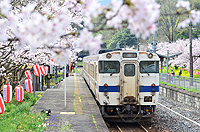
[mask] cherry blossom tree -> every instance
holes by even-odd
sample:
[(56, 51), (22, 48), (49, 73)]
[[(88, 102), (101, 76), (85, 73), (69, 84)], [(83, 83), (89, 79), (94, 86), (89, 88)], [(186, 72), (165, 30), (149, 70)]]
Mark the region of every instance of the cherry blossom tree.
[[(158, 43), (156, 48), (158, 49), (157, 53), (162, 54), (166, 54), (168, 49), (170, 53), (179, 53), (181, 52), (182, 54), (170, 60), (169, 63), (173, 66), (177, 65), (181, 67), (184, 66), (190, 66), (189, 61), (190, 63), (190, 59), (189, 44), (190, 44), (189, 39), (185, 40), (177, 40), (177, 41), (172, 43), (164, 42)], [(179, 23), (179, 27), (183, 27), (183, 28), (189, 25), (189, 23), (193, 23), (191, 24), (195, 25), (200, 22), (200, 11), (191, 10), (190, 7), (190, 3), (187, 1), (178, 1), (177, 5), (176, 3), (177, 10), (177, 14), (180, 16), (184, 14), (188, 14), (189, 16), (189, 18)], [(193, 40), (192, 45), (193, 52), (193, 56), (198, 56), (200, 55), (200, 51), (198, 49), (200, 48), (199, 46), (199, 42), (200, 42), (197, 38), (196, 40)], [(196, 58), (195, 59), (193, 65), (194, 69), (200, 69), (200, 59)], [(149, 45), (150, 50), (151, 49), (151, 45)]]
[[(144, 39), (148, 37), (156, 31), (156, 21), (159, 15), (159, 9), (160, 5), (155, 2), (155, 0), (125, 0), (121, 1), (117, 0), (112, 0), (110, 4), (106, 6), (103, 6), (93, 0), (19, 0), (0, 0), (0, 41), (2, 46), (7, 45), (0, 52), (4, 56), (1, 61), (4, 70), (9, 68), (13, 65), (21, 64), (22, 65), (40, 62), (48, 64), (48, 61), (52, 56), (57, 64), (65, 62), (63, 60), (69, 59), (73, 57), (76, 58), (74, 53), (83, 50), (88, 50), (92, 54), (96, 53), (102, 43), (102, 35), (100, 34), (94, 36), (93, 33), (96, 33), (101, 30), (120, 29), (127, 27), (130, 31), (133, 34)], [(199, 21), (199, 12), (195, 11), (189, 9), (189, 4), (184, 1), (179, 1), (176, 7), (184, 10), (178, 10), (179, 15), (185, 13), (189, 13), (189, 18), (181, 23), (182, 28), (190, 22), (196, 25)], [(94, 26), (93, 21), (96, 17), (100, 18), (101, 26), (97, 27)], [(10, 62), (10, 66), (6, 67), (3, 64), (8, 62)], [(5, 72), (9, 74), (11, 73)]]
[[(169, 53), (174, 54), (181, 53), (183, 54), (179, 55), (178, 56), (171, 59), (170, 58), (169, 64), (173, 65), (171, 66), (176, 66), (174, 65), (181, 67), (185, 66), (189, 67), (190, 65), (190, 56), (189, 49), (190, 43), (189, 39), (185, 39), (187, 40), (177, 40), (177, 41), (173, 43), (165, 42), (158, 43), (156, 49), (157, 49), (156, 53), (161, 54), (167, 54), (167, 50), (169, 50)], [(194, 70), (196, 69), (200, 69), (200, 58), (198, 57), (196, 57), (200, 55), (200, 44), (199, 46), (200, 40), (196, 39), (192, 41), (193, 55), (194, 56), (196, 56), (193, 64)], [(151, 45), (149, 45), (149, 49), (151, 49)]]
[[(120, 1), (114, 0), (106, 7), (104, 7), (92, 0), (88, 0), (76, 1), (75, 0), (59, 1), (58, 0), (42, 2), (42, 3), (31, 2), (24, 6), (20, 4), (20, 7), (12, 7), (9, 0), (2, 0), (0, 6), (1, 4), (1, 30), (0, 32), (1, 36), (1, 41), (6, 41), (9, 39), (16, 39), (20, 41), (18, 47), (23, 47), (26, 45), (30, 45), (33, 50), (39, 47), (49, 46), (50, 42), (51, 43), (50, 47), (54, 47), (54, 44), (64, 39), (70, 48), (72, 44), (76, 48), (80, 48), (84, 50), (89, 50), (91, 54), (98, 50), (102, 41), (102, 36), (98, 35), (94, 37), (92, 32), (96, 32), (100, 30), (108, 30), (104, 26), (108, 24), (109, 28), (122, 28), (122, 23), (126, 22), (132, 33), (136, 34), (138, 37), (141, 36), (145, 39), (147, 37), (156, 30), (155, 21), (159, 15), (159, 5), (153, 0), (147, 2), (143, 0), (139, 2), (133, 1)], [(94, 29), (92, 19), (99, 16), (103, 16), (106, 20), (99, 29)], [(83, 30), (78, 32), (76, 26), (83, 27), (83, 21), (85, 26)], [(61, 47), (62, 49), (66, 49), (66, 47)], [(71, 26), (73, 22), (75, 26)]]
[(192, 10), (190, 8), (190, 3), (187, 1), (180, 0), (176, 5), (177, 9), (178, 7), (177, 11), (178, 15), (187, 14), (189, 15), (189, 18), (184, 20), (185, 21), (183, 21), (179, 23), (179, 27), (184, 27), (188, 26), (189, 23), (193, 23), (191, 24), (195, 25), (200, 22), (200, 11)]
[(14, 49), (14, 47), (16, 43), (8, 42), (10, 43), (6, 42), (4, 43), (0, 43), (0, 49), (1, 53), (0, 60), (0, 73), (1, 79), (0, 86), (4, 85), (6, 83), (10, 83), (14, 87), (19, 84), (18, 83), (22, 81), (25, 71), (28, 65), (32, 65), (36, 63), (43, 64), (51, 64), (50, 58), (51, 57), (50, 52), (45, 49), (37, 49), (37, 51), (33, 52), (32, 53), (29, 49), (29, 47), (25, 47), (25, 49), (24, 50), (20, 49)]
[[(53, 0), (21, 1), (16, 2), (7, 0), (2, 0), (0, 4), (1, 14), (0, 25), (2, 30), (0, 31), (1, 37), (1, 41), (14, 40), (18, 40), (19, 42), (17, 46), (22, 48), (26, 45), (30, 45), (32, 50), (34, 50), (39, 47), (46, 47), (50, 48), (54, 47), (57, 43), (63, 40), (67, 43), (64, 45), (60, 46), (60, 50), (58, 53), (58, 46), (56, 46), (56, 50), (52, 50), (58, 55), (64, 56), (63, 49), (70, 49), (71, 46), (85, 50), (89, 50), (91, 54), (95, 53), (99, 48), (102, 43), (102, 35), (93, 36), (93, 32), (97, 32), (100, 30), (107, 30), (110, 28), (123, 28), (124, 25), (130, 29), (131, 33), (135, 34), (138, 38), (140, 35), (144, 40), (151, 34), (155, 32), (156, 28), (155, 22), (159, 15), (159, 5), (153, 0), (146, 1), (144, 0), (137, 1), (133, 0), (123, 0), (125, 1), (112, 0), (108, 6), (102, 6), (98, 3), (92, 0)], [(102, 26), (97, 29), (95, 29), (92, 22), (93, 18), (99, 17), (106, 18), (104, 22), (102, 22)], [(184, 8), (189, 12), (189, 6), (188, 2), (183, 1), (179, 1), (177, 5), (178, 8)], [(191, 20), (195, 24), (200, 20), (193, 16), (197, 16), (199, 12), (190, 11), (191, 17), (187, 20)], [(78, 31), (76, 27), (81, 27), (84, 29), (82, 31)], [(181, 25), (183, 25), (184, 21)]]

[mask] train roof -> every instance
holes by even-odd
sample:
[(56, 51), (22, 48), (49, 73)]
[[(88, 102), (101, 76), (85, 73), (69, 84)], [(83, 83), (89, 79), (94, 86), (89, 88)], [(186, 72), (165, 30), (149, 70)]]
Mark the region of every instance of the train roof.
[(93, 55), (84, 57), (83, 59), (86, 60), (86, 59), (93, 60), (105, 59), (110, 59), (111, 57), (109, 58), (109, 56), (113, 56), (114, 58), (111, 59), (118, 59), (122, 58), (127, 59), (138, 59), (136, 60), (144, 59), (148, 59), (159, 60), (159, 56), (157, 54), (149, 52), (144, 51), (130, 50), (119, 50), (117, 51), (112, 51), (100, 54)]

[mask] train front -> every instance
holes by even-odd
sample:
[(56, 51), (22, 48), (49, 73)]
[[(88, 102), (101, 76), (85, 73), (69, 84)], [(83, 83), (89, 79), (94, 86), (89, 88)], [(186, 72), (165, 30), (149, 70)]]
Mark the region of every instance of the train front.
[[(145, 52), (121, 51), (119, 60), (120, 64), (120, 72), (115, 74), (109, 74), (105, 84), (104, 83), (104, 88), (106, 89), (102, 95), (108, 99), (104, 100), (102, 107), (103, 115), (108, 121), (131, 122), (135, 122), (143, 120), (149, 120), (154, 114), (158, 98), (159, 93), (159, 57), (156, 55), (151, 53)], [(120, 90), (112, 91), (110, 86), (113, 86)], [(108, 81), (109, 77), (114, 78), (113, 81)], [(110, 100), (107, 103), (106, 100)], [(105, 91), (108, 89), (110, 91)]]

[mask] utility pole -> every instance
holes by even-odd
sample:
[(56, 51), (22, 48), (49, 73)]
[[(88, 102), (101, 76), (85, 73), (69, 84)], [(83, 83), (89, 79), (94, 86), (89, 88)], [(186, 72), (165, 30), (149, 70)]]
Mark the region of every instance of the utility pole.
[(124, 48), (126, 51), (126, 43), (128, 42), (124, 42)]
[(140, 50), (139, 47), (140, 44), (138, 44), (138, 52)]
[[(172, 42), (174, 42), (174, 24), (172, 23)], [(173, 21), (172, 21), (173, 22)]]
[(190, 51), (189, 49), (190, 53), (190, 86), (193, 86), (193, 62), (192, 49), (192, 23), (190, 22), (189, 26), (190, 28), (189, 34), (190, 32), (189, 36), (190, 44)]

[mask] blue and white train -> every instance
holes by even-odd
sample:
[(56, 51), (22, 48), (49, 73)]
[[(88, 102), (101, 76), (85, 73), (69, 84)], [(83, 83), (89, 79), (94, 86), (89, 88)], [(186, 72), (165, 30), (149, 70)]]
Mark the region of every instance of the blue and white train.
[(156, 107), (158, 99), (159, 93), (159, 57), (155, 54), (147, 52), (131, 50), (131, 51), (126, 50), (120, 51), (113, 51), (97, 55), (89, 56), (83, 58), (83, 76), (89, 87), (93, 93), (96, 99), (99, 104), (102, 115), (107, 121), (122, 122), (120, 121), (129, 122), (136, 122), (142, 120), (149, 120), (154, 114)]

